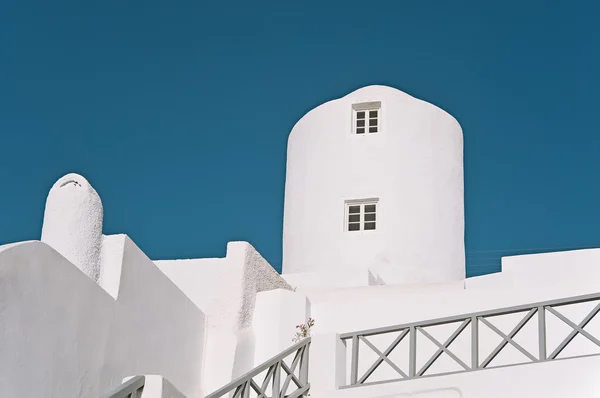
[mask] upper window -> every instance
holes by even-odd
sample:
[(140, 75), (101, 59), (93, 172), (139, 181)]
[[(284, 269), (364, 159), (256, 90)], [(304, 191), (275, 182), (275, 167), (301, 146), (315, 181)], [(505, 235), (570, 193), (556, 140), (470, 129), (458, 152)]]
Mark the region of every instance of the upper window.
[(363, 134), (376, 133), (380, 131), (381, 109), (381, 102), (368, 102), (370, 103), (353, 104), (353, 134)]
[(346, 203), (346, 231), (353, 231), (376, 230), (376, 220), (377, 200), (367, 200), (365, 201), (351, 201)]

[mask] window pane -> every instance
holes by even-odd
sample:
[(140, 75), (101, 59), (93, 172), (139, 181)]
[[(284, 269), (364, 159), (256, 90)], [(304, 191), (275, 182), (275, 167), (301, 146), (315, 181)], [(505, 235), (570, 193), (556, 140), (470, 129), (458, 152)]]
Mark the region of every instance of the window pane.
[(375, 226), (376, 226), (375, 222), (371, 222), (369, 223), (365, 223), (364, 225), (364, 229), (367, 230), (375, 230)]
[(358, 128), (359, 127), (364, 127), (365, 125), (365, 121), (364, 119), (362, 120), (357, 120), (356, 124)]
[(378, 131), (377, 128), (378, 127), (370, 127), (369, 129), (369, 133), (376, 133)]
[(374, 213), (376, 210), (376, 205), (374, 204), (370, 205), (365, 205), (365, 213)]
[(360, 214), (352, 214), (350, 215), (349, 216), (349, 222), (360, 222)]
[(369, 125), (372, 126), (377, 126), (378, 120), (379, 119), (374, 118), (376, 119), (369, 119)]
[(348, 224), (348, 230), (351, 231), (356, 231), (360, 230), (360, 224), (358, 223), (352, 223)]
[(378, 113), (378, 111), (376, 110), (372, 111), (369, 112), (369, 117), (372, 118), (376, 118)]
[[(369, 214), (365, 214), (364, 220), (367, 221), (375, 221), (376, 219), (376, 215), (375, 213), (371, 213)], [(358, 219), (357, 221), (359, 221)]]
[(357, 112), (356, 114), (356, 118), (359, 119), (364, 119), (365, 117), (365, 112), (363, 111), (361, 112)]
[(365, 129), (363, 128), (357, 128), (356, 130), (356, 134), (363, 134), (365, 131)]
[(349, 213), (351, 214), (356, 213), (360, 213), (360, 205), (355, 205), (353, 206), (349, 206)]

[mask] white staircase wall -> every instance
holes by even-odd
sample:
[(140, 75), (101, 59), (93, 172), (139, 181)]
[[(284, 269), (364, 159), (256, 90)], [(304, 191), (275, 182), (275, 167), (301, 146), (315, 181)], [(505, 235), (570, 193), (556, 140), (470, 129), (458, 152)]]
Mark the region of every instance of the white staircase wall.
[(116, 300), (92, 279), (47, 244), (36, 241), (4, 246), (0, 248), (0, 375), (0, 395), (8, 397), (95, 397), (120, 384), (125, 376), (148, 373), (164, 375), (189, 398), (202, 397), (201, 379), (204, 351), (205, 325), (204, 314), (168, 279), (158, 269), (128, 237), (122, 235), (120, 264), (108, 264), (121, 270)]

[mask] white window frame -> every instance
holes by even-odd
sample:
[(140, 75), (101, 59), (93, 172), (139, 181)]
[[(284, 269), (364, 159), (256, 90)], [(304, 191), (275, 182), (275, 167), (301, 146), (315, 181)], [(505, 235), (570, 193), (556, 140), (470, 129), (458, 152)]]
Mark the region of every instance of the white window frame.
[[(376, 198), (370, 198), (372, 199), (351, 200), (345, 201), (344, 226), (344, 230), (347, 232), (372, 232), (377, 230), (377, 226), (379, 222), (377, 215), (378, 213), (378, 204), (379, 200)], [(358, 222), (352, 222), (352, 224), (358, 223), (360, 229), (356, 230), (350, 230), (350, 206), (360, 206), (360, 213), (351, 213), (354, 214), (358, 214), (360, 217)], [(375, 212), (370, 214), (375, 214), (375, 221), (365, 221), (365, 206), (369, 205), (375, 205)], [(375, 223), (375, 229), (365, 229), (365, 223)]]
[[(381, 102), (378, 101), (374, 102), (369, 102), (353, 104), (352, 107), (352, 134), (360, 136), (364, 136), (373, 134), (377, 134), (381, 132), (381, 124), (382, 120), (381, 115)], [(365, 123), (364, 127), (360, 127), (357, 125), (358, 120), (357, 117), (359, 112), (365, 112)], [(375, 118), (370, 118), (370, 112), (374, 111), (378, 113)], [(364, 133), (358, 133), (357, 130), (359, 128), (364, 128)], [(371, 133), (370, 128), (374, 128), (377, 130)], [(375, 123), (373, 124), (372, 120), (375, 120)]]

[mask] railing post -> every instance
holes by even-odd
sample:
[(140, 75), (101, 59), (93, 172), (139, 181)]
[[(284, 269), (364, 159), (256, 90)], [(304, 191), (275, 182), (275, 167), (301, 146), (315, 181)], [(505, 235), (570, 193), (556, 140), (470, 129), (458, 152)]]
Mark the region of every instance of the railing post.
[(278, 361), (275, 365), (275, 366), (272, 383), (272, 397), (275, 398), (280, 398), (281, 392), (280, 394), (281, 366), (281, 361)]
[(243, 398), (249, 398), (250, 396), (250, 391), (251, 387), (250, 384), (250, 380), (248, 380), (245, 384), (243, 388), (242, 397)]
[(303, 388), (307, 385), (308, 385), (309, 357), (309, 347), (310, 343), (307, 343), (302, 349), (302, 355), (300, 365), (300, 369), (299, 374), (300, 378), (300, 382)]
[(479, 344), (478, 317), (474, 315), (471, 319), (471, 350), (472, 370), (475, 370), (479, 368)]
[(414, 326), (410, 326), (409, 347), (409, 377), (416, 377), (416, 349), (417, 337), (416, 333), (417, 331)]
[(539, 306), (537, 310), (538, 314), (538, 322), (539, 344), (539, 361), (543, 361), (547, 360), (546, 345), (546, 331), (545, 310), (545, 306)]
[(352, 337), (352, 347), (351, 370), (351, 376), (350, 385), (356, 385), (358, 378), (358, 359), (359, 353), (358, 348), (359, 340), (357, 334)]

